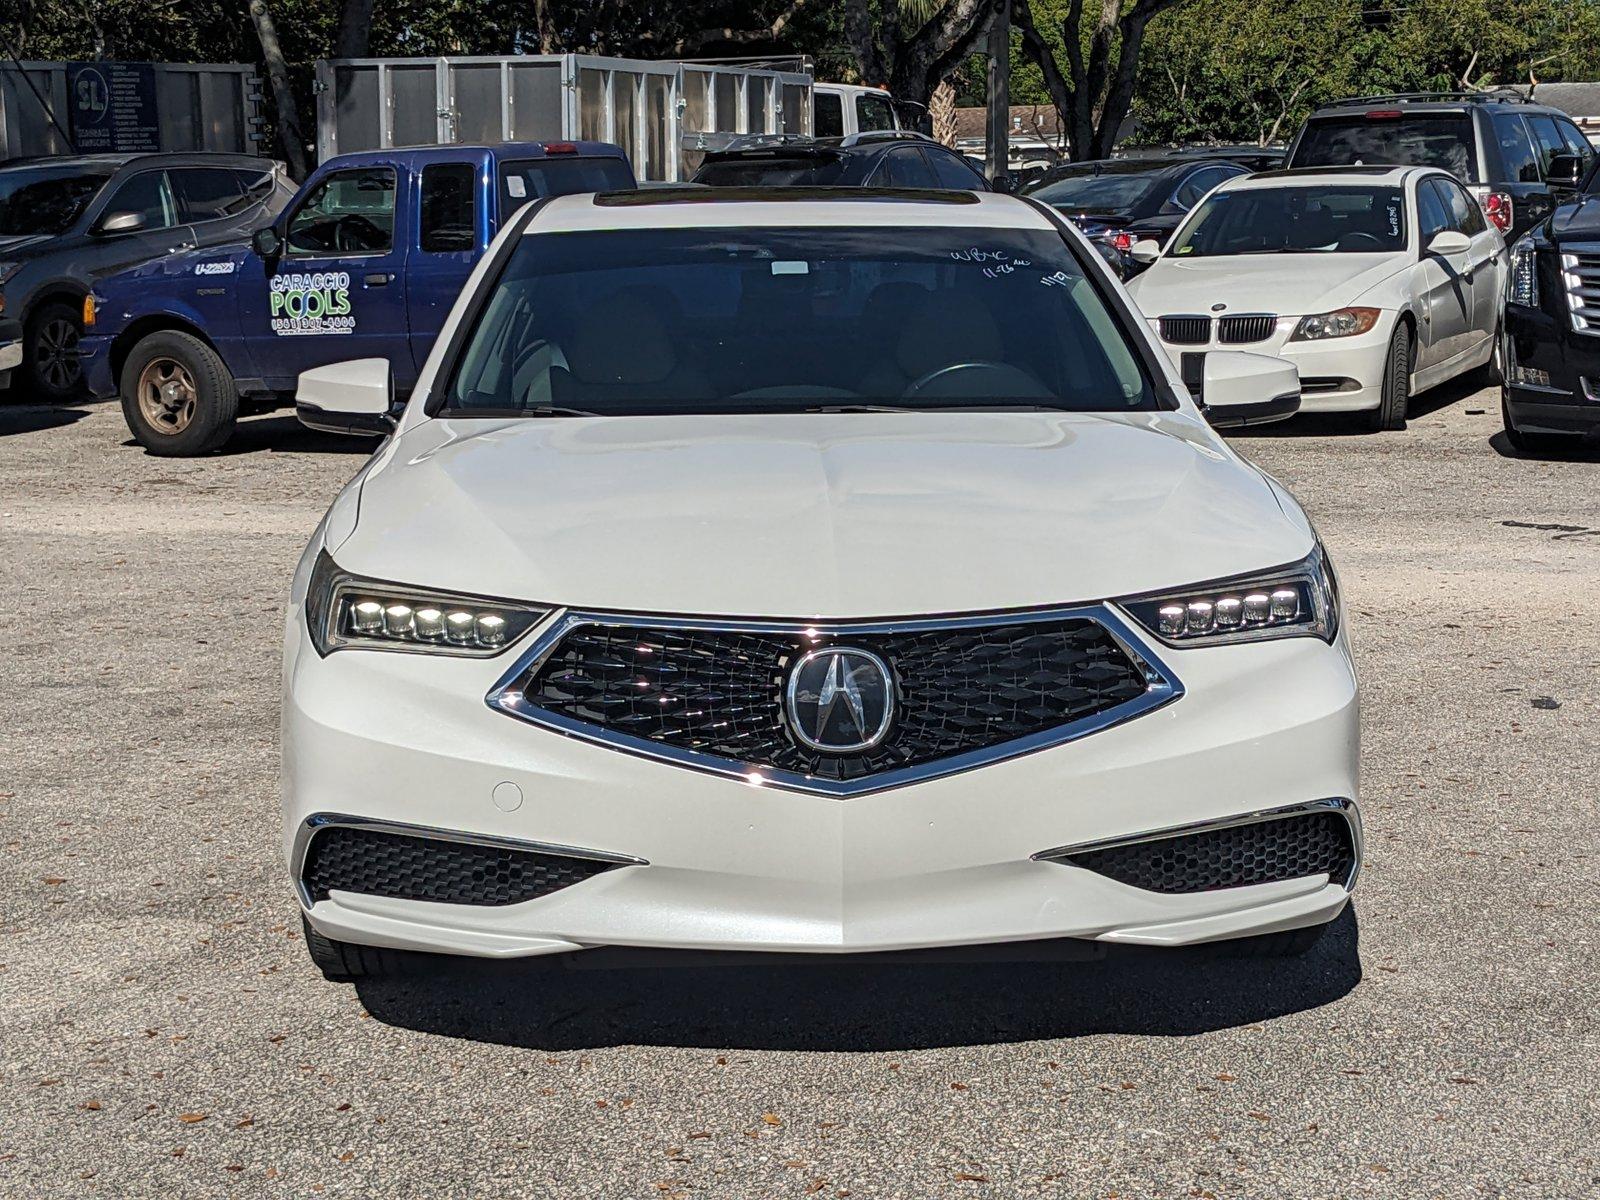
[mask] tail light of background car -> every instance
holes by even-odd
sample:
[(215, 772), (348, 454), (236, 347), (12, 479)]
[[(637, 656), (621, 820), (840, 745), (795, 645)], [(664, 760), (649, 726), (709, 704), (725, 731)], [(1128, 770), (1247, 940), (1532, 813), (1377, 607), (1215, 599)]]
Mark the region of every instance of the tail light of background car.
[(1492, 190), (1480, 185), (1469, 188), (1478, 200), (1488, 220), (1503, 234), (1508, 233), (1513, 225), (1513, 199), (1509, 193)]
[(1105, 234), (1105, 241), (1119, 252), (1126, 253), (1130, 250), (1136, 239), (1133, 234), (1126, 231), (1116, 231)]

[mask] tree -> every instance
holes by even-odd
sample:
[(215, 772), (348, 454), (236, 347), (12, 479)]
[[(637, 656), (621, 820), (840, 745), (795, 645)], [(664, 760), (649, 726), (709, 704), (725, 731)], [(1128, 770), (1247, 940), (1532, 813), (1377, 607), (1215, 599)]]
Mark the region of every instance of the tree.
[(875, 7), (866, 0), (844, 0), (843, 22), (846, 40), (854, 55), (861, 78), (869, 83), (886, 85), (897, 98), (926, 107), (936, 89), (974, 49), (987, 30), (1001, 0), (879, 0)]
[(1183, 0), (1103, 0), (1092, 24), (1086, 22), (1083, 0), (1065, 0), (1065, 12), (1060, 10), (1060, 0), (1038, 0), (1040, 13), (1057, 19), (1054, 26), (1042, 24), (1029, 0), (1013, 0), (1012, 21), (1021, 35), (1023, 52), (1039, 68), (1047, 91), (1062, 120), (1072, 158), (1081, 160), (1108, 157), (1133, 106), (1141, 48), (1150, 20)]
[(290, 81), (288, 68), (266, 0), (250, 0), (249, 13), (259, 41), (277, 114), (277, 131), (281, 151), (293, 177), (302, 180), (307, 173), (308, 161), (296, 102)]

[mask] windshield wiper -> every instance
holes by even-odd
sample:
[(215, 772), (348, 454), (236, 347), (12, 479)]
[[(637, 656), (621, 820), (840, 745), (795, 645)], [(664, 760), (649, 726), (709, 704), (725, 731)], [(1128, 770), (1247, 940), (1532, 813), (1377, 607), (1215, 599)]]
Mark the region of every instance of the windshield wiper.
[(538, 405), (523, 409), (525, 413), (536, 416), (553, 416), (592, 417), (605, 415), (595, 411), (555, 405)]
[(925, 406), (902, 406), (867, 403), (847, 403), (841, 404), (808, 406), (798, 411), (809, 413), (832, 414), (866, 413), (901, 413), (919, 411)]

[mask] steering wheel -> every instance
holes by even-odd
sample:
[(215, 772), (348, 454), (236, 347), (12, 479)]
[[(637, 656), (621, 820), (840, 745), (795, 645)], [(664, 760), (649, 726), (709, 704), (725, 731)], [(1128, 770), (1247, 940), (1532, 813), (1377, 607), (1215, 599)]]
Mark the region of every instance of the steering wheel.
[(1383, 242), (1379, 237), (1370, 233), (1358, 231), (1346, 234), (1337, 244), (1339, 250), (1347, 251), (1363, 248), (1383, 249)]
[[(940, 398), (979, 398), (986, 395), (1004, 398), (1027, 399), (1054, 399), (1053, 394), (1033, 375), (1013, 365), (981, 360), (951, 364), (929, 371), (911, 383), (902, 394), (905, 399), (924, 395)], [(982, 375), (993, 376), (992, 383), (981, 380)]]
[(373, 250), (382, 247), (386, 239), (384, 231), (372, 220), (360, 214), (349, 214), (339, 219), (336, 228), (337, 250), (357, 252)]

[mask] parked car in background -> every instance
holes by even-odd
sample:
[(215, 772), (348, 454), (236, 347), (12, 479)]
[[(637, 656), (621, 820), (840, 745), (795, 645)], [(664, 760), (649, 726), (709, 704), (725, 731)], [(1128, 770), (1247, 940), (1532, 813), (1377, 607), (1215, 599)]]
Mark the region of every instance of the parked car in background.
[(716, 186), (766, 187), (783, 186), (857, 186), (990, 191), (988, 182), (961, 155), (920, 134), (901, 130), (852, 134), (835, 138), (812, 138), (787, 135), (763, 135), (738, 138), (726, 149), (708, 153), (691, 182)]
[(1212, 355), (1199, 408), (1081, 241), (1050, 210), (997, 194), (706, 188), (564, 197), (518, 216), (464, 292), (404, 414), (390, 414), (387, 365), (370, 359), (308, 371), (300, 384), (301, 419), (322, 429), (360, 420), (393, 436), (334, 502), (296, 568), (284, 632), (281, 845), (314, 963), (333, 979), (385, 973), (404, 949), (494, 958), (570, 953), (607, 945), (840, 955), (1061, 939), (1168, 947), (1249, 938), (1247, 954), (1304, 952), (1346, 907), (1360, 867), (1359, 693), (1333, 572), (1318, 536), (1289, 492), (1239, 457), (1211, 425), (1285, 416), (1299, 403), (1293, 367), (1250, 352)]
[[(1519, 451), (1548, 451), (1572, 445), (1582, 437), (1600, 435), (1600, 167), (1589, 168), (1580, 191), (1511, 246), (1504, 324), (1502, 414), (1506, 436)], [(1577, 169), (1578, 159), (1555, 163), (1554, 171), (1565, 173)]]
[(36, 399), (59, 402), (76, 396), (82, 381), (79, 344), (83, 331), (84, 300), (100, 277), (180, 251), (207, 247), (247, 236), (252, 228), (272, 218), (295, 192), (282, 163), (246, 155), (197, 152), (166, 154), (104, 154), (11, 160), (0, 168), (0, 316), (22, 322), (22, 362), (14, 377)]
[(1197, 144), (1182, 146), (1169, 152), (1172, 156), (1208, 159), (1224, 158), (1254, 172), (1282, 168), (1288, 148), (1283, 145), (1263, 145), (1244, 143), (1240, 144)]
[(1324, 106), (1310, 116), (1293, 141), (1286, 164), (1293, 168), (1345, 165), (1399, 164), (1429, 166), (1449, 171), (1466, 184), (1493, 225), (1511, 242), (1548, 215), (1574, 185), (1572, 179), (1552, 175), (1551, 166), (1559, 155), (1577, 156), (1586, 169), (1595, 153), (1572, 119), (1558, 109), (1527, 101), (1519, 92), (1511, 91), (1410, 93), (1352, 98)]
[(1123, 258), (1123, 274), (1134, 274), (1144, 266), (1126, 257), (1134, 242), (1145, 238), (1163, 244), (1202, 196), (1223, 181), (1247, 174), (1246, 168), (1230, 161), (1205, 159), (1184, 155), (1104, 160), (1067, 164), (1050, 170), (1023, 188), (1021, 194), (1050, 205), (1074, 222), (1091, 240), (1103, 242)]
[(241, 412), (263, 411), (289, 402), (301, 371), (349, 358), (380, 357), (389, 361), (399, 393), (408, 392), (463, 284), (499, 228), (523, 205), (557, 194), (633, 188), (634, 175), (620, 148), (602, 143), (554, 142), (438, 146), (365, 152), (337, 157), (319, 166), (280, 215), (245, 241), (172, 255), (95, 283), (82, 350), (90, 390), (99, 397), (120, 396), (129, 430), (151, 454), (182, 456), (204, 454), (227, 441)]
[(1163, 251), (1152, 242), (1137, 243), (1132, 252), (1154, 264), (1129, 287), (1185, 381), (1198, 384), (1208, 352), (1243, 347), (1284, 357), (1299, 369), (1304, 411), (1362, 412), (1371, 430), (1403, 429), (1409, 396), (1476, 368), (1492, 374), (1498, 336), (1506, 257), (1503, 239), (1455, 177), (1438, 169), (1413, 167), (1350, 167), (1269, 172), (1225, 182), (1200, 204)]

